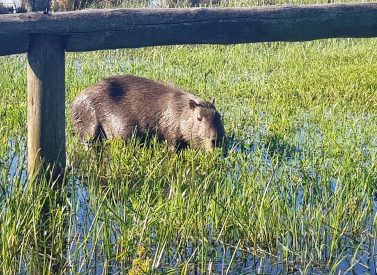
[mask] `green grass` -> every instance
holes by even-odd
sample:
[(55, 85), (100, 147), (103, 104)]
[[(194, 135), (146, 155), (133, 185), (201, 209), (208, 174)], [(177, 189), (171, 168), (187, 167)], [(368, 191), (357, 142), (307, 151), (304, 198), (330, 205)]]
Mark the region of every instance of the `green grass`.
[[(59, 267), (72, 273), (115, 272), (138, 274), (145, 272), (156, 273), (169, 271), (173, 273), (212, 272), (286, 272), (298, 269), (304, 273), (319, 271), (337, 273), (348, 268), (357, 272), (368, 272), (362, 266), (372, 267), (372, 256), (375, 252), (375, 210), (373, 193), (377, 188), (376, 158), (377, 154), (377, 39), (336, 39), (301, 43), (268, 43), (228, 46), (180, 46), (67, 54), (67, 140), (69, 167), (63, 188), (58, 191), (45, 181), (25, 183), (26, 95), (26, 56), (0, 57), (0, 118), (0, 273), (8, 274), (30, 272), (48, 273)], [(69, 120), (69, 103), (85, 88), (105, 76), (128, 73), (172, 83), (205, 99), (216, 98), (216, 104), (223, 116), (226, 133), (230, 138), (229, 155), (223, 158), (220, 151), (210, 154), (189, 149), (181, 154), (171, 153), (165, 144), (154, 142), (147, 148), (135, 139), (124, 144), (119, 141), (106, 142), (100, 157), (80, 144)]]

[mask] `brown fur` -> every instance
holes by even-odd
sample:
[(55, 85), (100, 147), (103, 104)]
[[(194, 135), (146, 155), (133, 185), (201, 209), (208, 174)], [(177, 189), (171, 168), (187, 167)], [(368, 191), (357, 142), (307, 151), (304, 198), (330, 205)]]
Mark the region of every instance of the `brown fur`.
[(166, 140), (170, 147), (178, 149), (185, 147), (189, 144), (195, 148), (203, 147), (207, 150), (211, 150), (215, 147), (220, 147), (225, 137), (225, 133), (221, 118), (214, 105), (191, 94), (170, 86), (151, 80), (130, 75), (109, 77), (83, 91), (74, 101), (72, 105), (72, 122), (82, 141), (100, 140), (104, 138), (116, 138), (129, 139), (134, 134), (140, 137), (151, 134), (156, 135), (161, 140)]

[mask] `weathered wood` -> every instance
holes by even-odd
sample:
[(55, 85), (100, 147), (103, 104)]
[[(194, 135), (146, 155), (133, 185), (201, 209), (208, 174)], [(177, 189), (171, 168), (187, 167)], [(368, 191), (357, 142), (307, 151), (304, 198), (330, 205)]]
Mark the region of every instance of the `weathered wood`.
[(310, 5), (300, 6), (276, 6), (253, 8), (235, 8), (215, 9), (205, 8), (183, 9), (126, 9), (104, 10), (89, 10), (74, 12), (66, 12), (49, 14), (33, 13), (0, 16), (0, 55), (5, 55), (25, 52), (29, 43), (29, 35), (34, 33), (66, 36), (66, 51), (87, 51), (94, 50), (180, 44), (226, 44), (277, 41), (302, 41), (326, 38), (343, 37), (377, 37), (377, 3), (353, 4)]
[(60, 36), (40, 35), (32, 35), (30, 38), (30, 48), (28, 52), (27, 86), (28, 94), (28, 156), (29, 174), (34, 174), (40, 166), (55, 165), (53, 174), (57, 174), (65, 165), (65, 59), (64, 42)]

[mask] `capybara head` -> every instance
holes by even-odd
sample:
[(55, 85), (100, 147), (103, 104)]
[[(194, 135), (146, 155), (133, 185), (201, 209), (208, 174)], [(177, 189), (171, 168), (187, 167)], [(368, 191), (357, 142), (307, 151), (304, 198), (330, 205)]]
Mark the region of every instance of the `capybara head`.
[(189, 105), (190, 109), (192, 113), (192, 147), (196, 148), (203, 147), (206, 151), (210, 151), (217, 147), (222, 147), (225, 140), (225, 131), (222, 123), (220, 114), (217, 111), (213, 103), (202, 101), (198, 102), (194, 100), (190, 100)]

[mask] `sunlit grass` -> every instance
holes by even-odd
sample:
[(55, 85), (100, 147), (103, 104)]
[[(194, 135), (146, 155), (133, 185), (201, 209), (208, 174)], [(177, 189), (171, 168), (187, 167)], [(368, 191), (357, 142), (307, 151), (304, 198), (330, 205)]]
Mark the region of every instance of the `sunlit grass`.
[(216, 98), (216, 105), (222, 114), (229, 141), (227, 158), (216, 152), (210, 154), (200, 151), (188, 150), (180, 154), (171, 153), (165, 144), (153, 141), (148, 147), (137, 140), (107, 142), (98, 155), (82, 146), (67, 119), (68, 169), (63, 187), (57, 191), (44, 181), (25, 183), (26, 91), (26, 62), (24, 56), (1, 57), (0, 62), (2, 77), (0, 84), (0, 132), (0, 271), (5, 274), (39, 271), (47, 273), (59, 268), (73, 273), (130, 272), (203, 272), (287, 272), (297, 269), (306, 274), (315, 270), (336, 272), (350, 268), (363, 273), (375, 250), (374, 210), (373, 192), (376, 188), (377, 124), (377, 64), (376, 39), (335, 39), (301, 43), (270, 43), (228, 46), (180, 46), (67, 54), (67, 118), (70, 114), (69, 103), (86, 87), (106, 76), (127, 73), (160, 80), (188, 90), (205, 99)]

